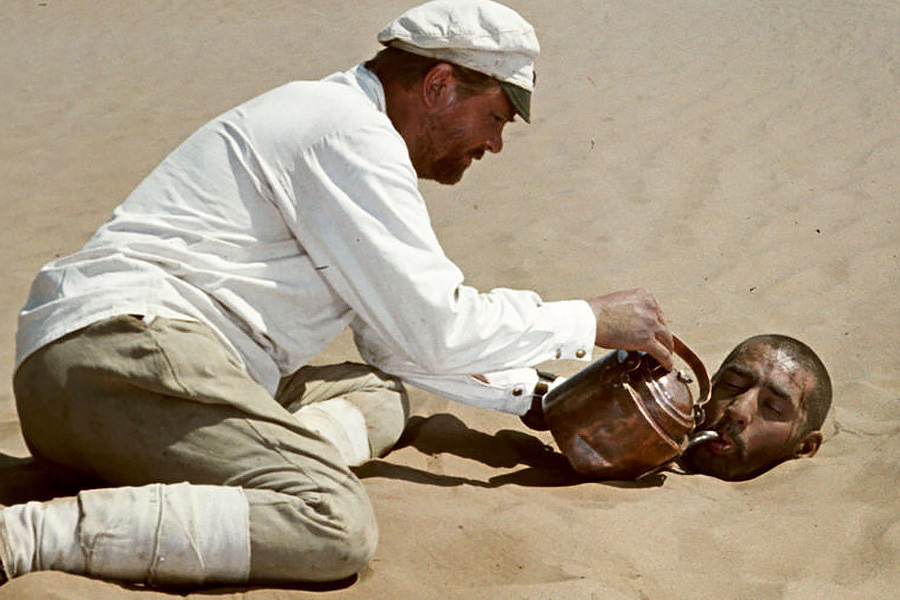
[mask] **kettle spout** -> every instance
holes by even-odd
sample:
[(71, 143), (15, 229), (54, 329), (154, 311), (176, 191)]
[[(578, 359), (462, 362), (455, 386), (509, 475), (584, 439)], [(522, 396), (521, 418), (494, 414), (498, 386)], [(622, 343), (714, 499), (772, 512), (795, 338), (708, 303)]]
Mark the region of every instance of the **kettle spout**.
[(687, 443), (686, 449), (698, 444), (701, 443), (722, 438), (718, 432), (711, 430), (703, 430), (692, 434)]

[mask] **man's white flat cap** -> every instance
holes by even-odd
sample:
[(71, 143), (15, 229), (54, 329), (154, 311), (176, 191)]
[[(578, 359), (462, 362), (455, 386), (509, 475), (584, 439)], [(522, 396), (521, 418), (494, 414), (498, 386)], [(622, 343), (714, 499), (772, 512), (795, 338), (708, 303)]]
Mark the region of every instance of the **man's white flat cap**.
[(434, 0), (409, 10), (388, 24), (377, 36), (380, 43), (416, 54), (449, 62), (486, 74), (498, 80), (516, 110), (526, 122), (530, 122), (530, 101), (534, 86), (534, 62), (541, 49), (533, 27), (512, 9), (489, 0)]

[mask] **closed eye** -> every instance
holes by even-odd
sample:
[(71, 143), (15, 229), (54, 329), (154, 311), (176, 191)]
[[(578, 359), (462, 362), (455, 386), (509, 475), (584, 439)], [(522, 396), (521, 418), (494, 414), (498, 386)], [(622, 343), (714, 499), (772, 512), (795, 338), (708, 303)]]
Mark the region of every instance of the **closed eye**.
[(747, 389), (748, 385), (743, 382), (738, 383), (734, 382), (720, 380), (715, 387), (723, 391), (726, 391), (730, 393), (739, 393)]

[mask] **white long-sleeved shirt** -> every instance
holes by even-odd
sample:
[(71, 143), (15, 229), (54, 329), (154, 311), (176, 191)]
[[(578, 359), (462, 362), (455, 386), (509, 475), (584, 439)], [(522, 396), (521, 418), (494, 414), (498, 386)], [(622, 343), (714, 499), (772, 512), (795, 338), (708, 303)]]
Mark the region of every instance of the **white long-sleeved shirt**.
[(497, 289), (485, 294), (463, 284), (462, 272), (444, 255), (432, 227), (404, 141), (386, 115), (383, 89), (377, 77), (361, 66), (316, 82), (291, 82), (249, 101), (210, 121), (179, 146), (139, 185), (79, 252), (47, 264), (38, 274), (18, 323), (16, 366), (38, 348), (70, 332), (118, 313), (193, 319), (208, 324), (244, 364), (249, 374), (273, 393), (280, 379), (307, 363), (349, 325), (364, 360), (413, 384), (466, 403), (520, 414), (527, 410), (537, 375), (528, 367), (550, 359), (590, 359), (596, 321), (585, 301), (545, 302), (534, 292)]

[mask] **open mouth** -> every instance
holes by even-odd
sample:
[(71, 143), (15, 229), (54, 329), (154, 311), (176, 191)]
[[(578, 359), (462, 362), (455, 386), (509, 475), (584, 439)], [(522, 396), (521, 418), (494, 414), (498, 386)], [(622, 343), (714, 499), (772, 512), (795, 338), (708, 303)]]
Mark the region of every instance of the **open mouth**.
[(709, 441), (706, 445), (711, 452), (715, 454), (725, 454), (729, 453), (734, 449), (735, 445), (734, 441), (728, 433), (724, 431), (719, 433), (719, 437)]

